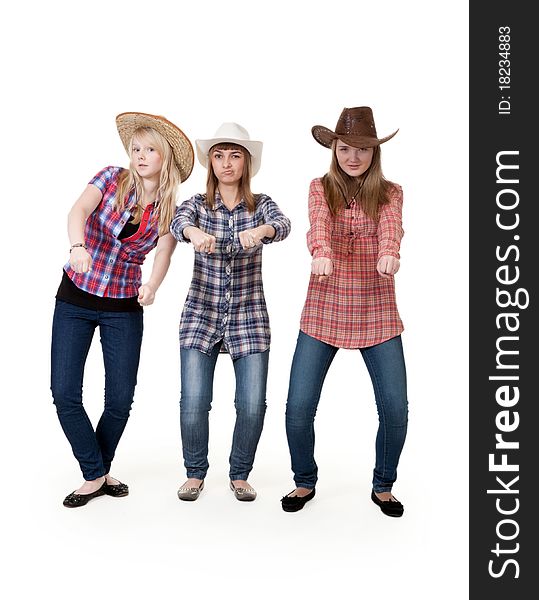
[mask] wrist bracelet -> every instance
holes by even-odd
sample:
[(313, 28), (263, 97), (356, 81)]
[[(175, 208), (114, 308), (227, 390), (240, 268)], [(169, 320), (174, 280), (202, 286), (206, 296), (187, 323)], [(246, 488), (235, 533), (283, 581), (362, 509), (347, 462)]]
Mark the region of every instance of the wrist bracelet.
[(87, 245), (86, 247), (85, 243), (75, 243), (70, 247), (70, 251), (69, 251), (71, 254), (72, 249), (77, 247), (81, 247), (87, 250)]

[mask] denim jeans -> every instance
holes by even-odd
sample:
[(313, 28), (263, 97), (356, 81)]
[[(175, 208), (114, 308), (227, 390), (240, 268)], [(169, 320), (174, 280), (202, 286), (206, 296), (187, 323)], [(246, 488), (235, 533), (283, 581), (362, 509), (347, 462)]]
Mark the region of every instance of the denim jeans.
[[(57, 300), (53, 320), (51, 363), (51, 389), (60, 423), (78, 461), (85, 480), (93, 480), (108, 473), (118, 444), (127, 422), (134, 396), (143, 331), (143, 315), (141, 311), (129, 312), (95, 311)], [(95, 431), (83, 406), (82, 393), (84, 369), (94, 332), (99, 326), (105, 373), (104, 409)]]
[[(318, 340), (300, 331), (292, 363), (286, 411), (286, 430), (296, 487), (314, 488), (317, 481), (317, 467), (314, 457), (315, 434), (314, 429), (314, 420), (325, 378), (338, 348)], [(379, 424), (376, 439), (376, 456), (373, 480), (374, 492), (390, 491), (397, 477), (397, 466), (406, 436), (408, 409), (406, 385), (406, 373), (401, 338), (398, 336), (377, 345), (360, 349), (372, 381), (378, 414)], [(353, 390), (353, 378), (356, 374), (351, 374), (348, 384)]]
[[(188, 478), (205, 479), (208, 468), (209, 413), (212, 401), (214, 372), (220, 348), (218, 342), (209, 355), (195, 349), (180, 348), (181, 374), (180, 420), (183, 455)], [(235, 399), (236, 419), (229, 462), (230, 463), (229, 476), (231, 480), (246, 480), (253, 467), (256, 450), (262, 431), (266, 407), (266, 389), (269, 354), (269, 349), (261, 353), (256, 353), (233, 360), (236, 382)]]

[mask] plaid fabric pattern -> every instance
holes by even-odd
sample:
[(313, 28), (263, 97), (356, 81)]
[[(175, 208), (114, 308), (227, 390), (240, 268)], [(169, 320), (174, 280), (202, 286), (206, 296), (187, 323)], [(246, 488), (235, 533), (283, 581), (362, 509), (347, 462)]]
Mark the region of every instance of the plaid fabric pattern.
[(194, 226), (216, 237), (216, 251), (212, 254), (195, 252), (193, 274), (191, 283), (181, 316), (179, 335), (181, 348), (193, 348), (208, 354), (217, 342), (224, 340), (220, 351), (229, 352), (232, 359), (265, 351), (270, 345), (270, 326), (264, 295), (262, 277), (262, 246), (244, 250), (239, 241), (239, 232), (265, 224), (271, 225), (275, 230), (274, 238), (263, 238), (263, 244), (285, 239), (291, 230), (290, 222), (271, 198), (262, 194), (257, 197), (255, 212), (249, 213), (243, 201), (231, 211), (224, 205), (218, 195), (212, 211), (206, 208), (204, 195), (196, 195), (182, 203), (177, 209), (171, 225), (171, 233), (178, 241), (186, 242), (182, 231), (188, 226)]
[(102, 297), (124, 298), (137, 296), (141, 281), (141, 266), (147, 254), (157, 245), (158, 237), (157, 220), (153, 218), (155, 212), (153, 204), (147, 206), (143, 214), (138, 233), (122, 240), (116, 239), (131, 216), (131, 212), (136, 204), (134, 192), (129, 195), (123, 211), (117, 212), (112, 209), (116, 193), (118, 176), (123, 169), (119, 167), (107, 166), (88, 182), (99, 188), (103, 195), (102, 201), (86, 221), (85, 230), (85, 242), (93, 259), (91, 271), (84, 273), (75, 273), (68, 263), (63, 267), (67, 274), (77, 287), (89, 293)]
[(311, 182), (309, 193), (309, 212), (310, 228), (307, 234), (307, 244), (313, 258), (325, 257), (333, 259), (333, 273), (327, 280), (319, 282), (317, 276), (311, 275), (306, 298), (300, 321), (300, 329), (305, 333), (328, 344), (341, 348), (360, 348), (372, 346), (399, 335), (404, 329), (396, 305), (394, 278), (384, 279), (376, 272), (376, 265), (380, 256), (389, 255), (399, 258), (400, 241), (403, 235), (402, 222), (402, 188), (397, 185), (393, 186), (389, 203), (381, 207), (379, 223), (367, 216), (355, 201), (347, 208), (343, 208), (333, 217), (326, 202), (322, 181), (319, 177)]

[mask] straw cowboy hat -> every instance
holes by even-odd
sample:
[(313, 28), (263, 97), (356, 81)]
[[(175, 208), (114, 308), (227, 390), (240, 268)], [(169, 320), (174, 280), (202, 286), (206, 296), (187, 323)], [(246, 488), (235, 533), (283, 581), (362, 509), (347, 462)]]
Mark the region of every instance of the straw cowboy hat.
[(326, 147), (331, 147), (332, 141), (338, 139), (351, 146), (361, 148), (373, 147), (381, 144), (392, 138), (398, 131), (398, 129), (390, 135), (380, 139), (377, 136), (372, 110), (370, 107), (344, 108), (340, 116), (334, 132), (324, 126), (318, 125), (314, 126), (311, 131), (313, 136), (317, 142)]
[(215, 145), (219, 143), (232, 143), (237, 144), (245, 148), (249, 153), (251, 157), (251, 175), (254, 176), (260, 168), (263, 143), (260, 141), (251, 140), (246, 129), (236, 123), (230, 122), (226, 122), (219, 127), (211, 139), (198, 139), (195, 141), (197, 150), (197, 157), (200, 163), (206, 168), (208, 164), (208, 157), (210, 149)]
[(119, 114), (116, 118), (116, 123), (119, 134), (125, 149), (130, 156), (131, 150), (129, 146), (134, 132), (139, 128), (146, 127), (152, 128), (161, 134), (168, 142), (172, 148), (175, 162), (179, 170), (182, 183), (186, 180), (192, 172), (194, 161), (194, 153), (192, 145), (190, 141), (184, 133), (175, 125), (163, 117), (139, 112), (127, 112)]

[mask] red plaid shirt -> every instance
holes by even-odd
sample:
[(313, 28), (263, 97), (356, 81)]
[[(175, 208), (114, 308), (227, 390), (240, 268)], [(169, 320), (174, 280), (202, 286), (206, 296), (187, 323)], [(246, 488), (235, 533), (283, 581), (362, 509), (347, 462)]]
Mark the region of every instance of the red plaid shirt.
[(120, 212), (116, 212), (113, 208), (117, 187), (117, 180), (122, 168), (109, 166), (98, 173), (89, 183), (99, 188), (103, 195), (102, 201), (86, 221), (85, 232), (85, 242), (93, 259), (91, 271), (84, 273), (75, 273), (68, 263), (63, 268), (78, 288), (95, 295), (103, 297), (124, 298), (137, 296), (141, 281), (141, 266), (147, 254), (158, 244), (158, 226), (153, 203), (148, 205), (144, 211), (138, 231), (130, 237), (119, 240), (118, 236), (130, 218), (136, 203), (134, 192), (130, 194), (124, 207)]
[(334, 218), (331, 214), (325, 196), (322, 181), (319, 177), (311, 182), (309, 194), (309, 218), (311, 226), (307, 234), (307, 244), (313, 258), (330, 257), (333, 262), (333, 274), (320, 283), (317, 276), (311, 275), (305, 304), (301, 315), (300, 328), (304, 333), (331, 345), (341, 348), (359, 348), (372, 346), (399, 335), (404, 329), (396, 305), (394, 277), (383, 279), (376, 270), (378, 259), (385, 254), (399, 258), (400, 241), (403, 235), (402, 222), (402, 188), (395, 184), (390, 194), (390, 202), (382, 206), (378, 223), (367, 216), (355, 201), (347, 208), (340, 209)]

